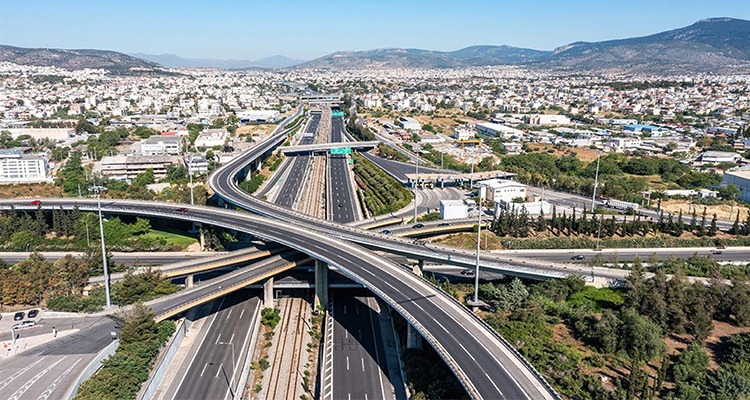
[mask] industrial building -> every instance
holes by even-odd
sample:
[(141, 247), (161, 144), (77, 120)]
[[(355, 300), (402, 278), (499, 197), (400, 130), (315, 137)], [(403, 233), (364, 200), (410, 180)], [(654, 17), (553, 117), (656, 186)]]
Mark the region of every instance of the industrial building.
[(480, 123), (476, 125), (476, 130), (479, 134), (483, 134), (488, 136), (501, 137), (507, 137), (505, 138), (515, 137), (519, 138), (523, 137), (524, 133), (523, 131), (510, 127), (501, 124), (493, 123)]
[(275, 110), (242, 110), (235, 113), (240, 122), (240, 124), (245, 125), (249, 123), (268, 123), (277, 121), (280, 117), (279, 111)]
[(14, 149), (2, 149), (0, 152), (0, 183), (13, 183), (42, 182), (46, 180), (48, 165), (48, 159), (46, 154), (23, 154), (20, 150)]
[(422, 127), (418, 120), (410, 117), (400, 117), (395, 121), (395, 125), (409, 131), (418, 131), (422, 129)]
[(734, 184), (739, 188), (740, 192), (738, 199), (746, 202), (750, 202), (750, 170), (740, 170), (736, 171), (728, 171), (723, 174), (722, 182), (721, 184), (722, 186), (730, 184)]
[(489, 179), (478, 182), (481, 197), (496, 202), (504, 201), (509, 203), (518, 198), (525, 200), (527, 193), (527, 185), (510, 180), (502, 179)]
[(196, 147), (202, 147), (211, 148), (215, 146), (224, 146), (228, 133), (226, 129), (220, 128), (222, 129), (206, 129), (201, 132), (196, 139), (194, 143)]

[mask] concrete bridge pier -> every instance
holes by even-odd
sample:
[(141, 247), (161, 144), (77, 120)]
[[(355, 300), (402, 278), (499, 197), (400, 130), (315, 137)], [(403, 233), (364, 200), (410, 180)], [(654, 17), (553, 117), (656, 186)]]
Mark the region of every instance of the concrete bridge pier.
[(414, 266), (413, 270), (413, 273), (421, 277), (423, 276), (424, 268), (424, 260), (420, 259), (421, 260), (416, 260), (419, 262)]
[(185, 279), (185, 288), (192, 288), (194, 285), (194, 274), (189, 274)]
[(315, 259), (315, 289), (314, 308), (317, 309), (321, 306), (327, 307), (328, 303), (328, 265), (324, 262)]
[(407, 349), (422, 350), (422, 337), (420, 333), (410, 324), (408, 324), (407, 337)]
[(274, 278), (270, 276), (266, 281), (263, 286), (263, 308), (273, 308), (274, 306), (273, 287), (274, 289)]

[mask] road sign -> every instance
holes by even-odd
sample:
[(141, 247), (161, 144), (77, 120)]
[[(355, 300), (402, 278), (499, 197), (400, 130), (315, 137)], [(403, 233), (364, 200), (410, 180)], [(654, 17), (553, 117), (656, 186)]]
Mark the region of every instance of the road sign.
[(340, 116), (338, 117), (342, 117), (344, 116), (344, 112), (342, 111), (338, 112), (332, 112), (332, 116), (335, 117)]
[(330, 154), (351, 154), (351, 147), (345, 147), (341, 148), (331, 148), (330, 150)]

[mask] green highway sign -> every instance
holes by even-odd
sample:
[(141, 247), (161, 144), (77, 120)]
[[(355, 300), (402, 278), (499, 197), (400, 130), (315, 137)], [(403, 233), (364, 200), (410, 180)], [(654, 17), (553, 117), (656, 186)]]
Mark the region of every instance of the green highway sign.
[(342, 117), (344, 116), (344, 112), (342, 111), (340, 112), (332, 112), (332, 116), (335, 117), (339, 116)]
[(351, 147), (345, 147), (341, 148), (331, 148), (330, 150), (330, 154), (351, 154)]

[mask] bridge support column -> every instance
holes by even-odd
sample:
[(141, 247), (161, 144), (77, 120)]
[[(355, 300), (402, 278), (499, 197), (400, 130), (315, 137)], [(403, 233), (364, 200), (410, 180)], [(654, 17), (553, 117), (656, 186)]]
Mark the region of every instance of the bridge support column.
[(422, 337), (420, 333), (410, 324), (408, 324), (407, 337), (407, 349), (422, 350)]
[(328, 303), (328, 265), (321, 261), (315, 259), (315, 289), (314, 308), (318, 309), (320, 306), (327, 307)]
[(424, 268), (424, 260), (420, 260), (422, 259), (418, 260), (418, 264), (414, 266), (413, 271), (414, 274), (420, 276), (420, 277), (423, 276)]
[(274, 278), (270, 277), (266, 281), (263, 286), (263, 308), (273, 308), (274, 306), (273, 290), (274, 286)]
[(194, 285), (194, 274), (189, 274), (185, 279), (185, 287), (188, 288), (192, 288)]

